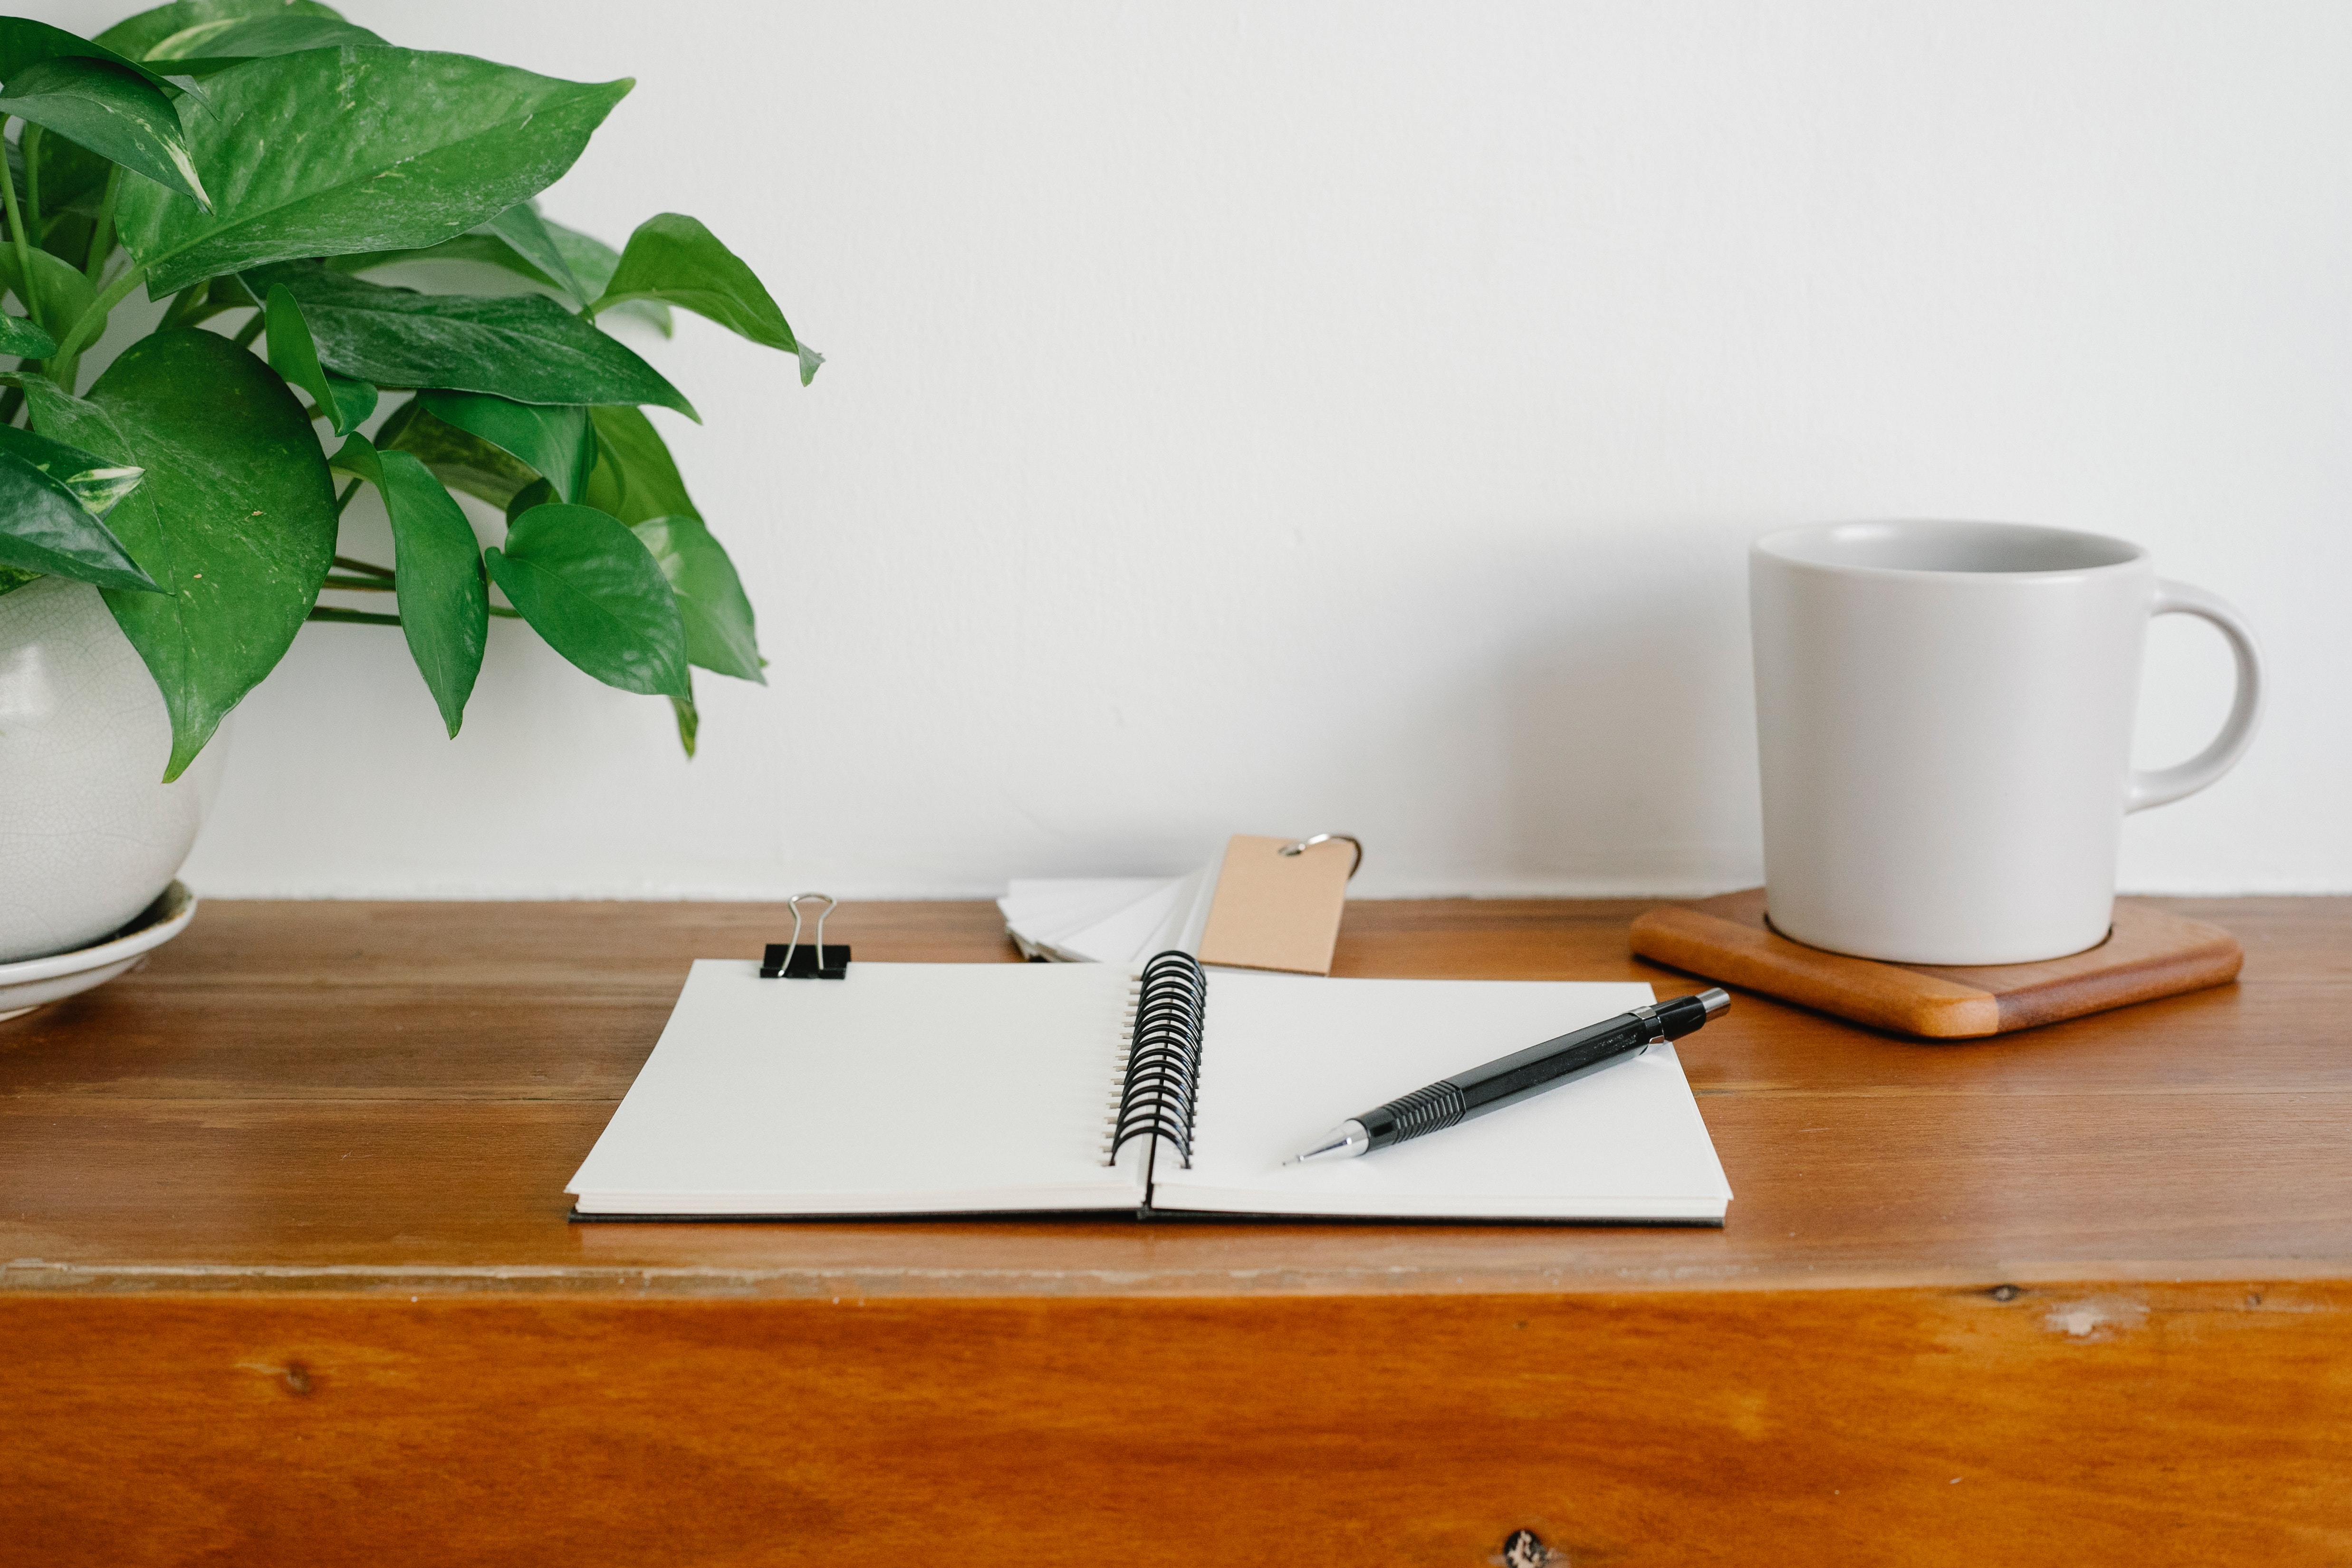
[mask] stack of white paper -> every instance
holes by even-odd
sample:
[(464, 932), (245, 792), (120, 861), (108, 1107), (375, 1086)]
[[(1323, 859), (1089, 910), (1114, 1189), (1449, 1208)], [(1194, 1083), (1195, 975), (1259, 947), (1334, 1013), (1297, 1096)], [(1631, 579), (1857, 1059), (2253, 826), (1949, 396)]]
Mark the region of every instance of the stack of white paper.
[(1180, 878), (1014, 879), (999, 903), (1013, 940), (1026, 957), (1065, 962), (1139, 965), (1159, 952), (1174, 948), (1197, 954), (1217, 881), (1218, 862)]

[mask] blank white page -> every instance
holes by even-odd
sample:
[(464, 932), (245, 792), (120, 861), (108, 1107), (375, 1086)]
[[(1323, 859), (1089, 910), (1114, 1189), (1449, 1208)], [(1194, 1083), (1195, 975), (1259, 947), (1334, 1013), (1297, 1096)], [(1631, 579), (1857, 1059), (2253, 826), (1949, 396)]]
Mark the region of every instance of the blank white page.
[(1155, 1173), (1155, 1209), (1358, 1216), (1720, 1221), (1731, 1194), (1674, 1049), (1665, 1047), (1467, 1122), (1359, 1158), (1302, 1166), (1283, 1163), (1340, 1122), (1408, 1092), (1655, 998), (1648, 984), (1333, 979), (1212, 971), (1192, 1168), (1184, 1171), (1163, 1150)]
[(570, 1186), (583, 1215), (805, 1215), (1138, 1207), (1143, 1144), (1131, 1144), (1118, 1169), (1101, 1164), (1106, 1120), (1125, 1063), (1122, 1037), (1133, 974), (1120, 966), (852, 963), (843, 981), (761, 980), (752, 961), (696, 961), (668, 1024), (646, 1063)]

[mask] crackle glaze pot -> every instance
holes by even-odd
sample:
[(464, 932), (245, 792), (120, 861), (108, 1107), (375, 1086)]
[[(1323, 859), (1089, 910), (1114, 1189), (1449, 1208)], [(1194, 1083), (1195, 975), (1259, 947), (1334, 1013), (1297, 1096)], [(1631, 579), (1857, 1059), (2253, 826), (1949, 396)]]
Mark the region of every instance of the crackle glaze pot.
[(0, 596), (0, 964), (71, 951), (106, 939), (157, 900), (186, 858), (215, 793), (226, 751), (224, 731), (175, 783), (160, 783), (171, 745), (170, 725), (161, 693), (93, 587), (48, 576)]

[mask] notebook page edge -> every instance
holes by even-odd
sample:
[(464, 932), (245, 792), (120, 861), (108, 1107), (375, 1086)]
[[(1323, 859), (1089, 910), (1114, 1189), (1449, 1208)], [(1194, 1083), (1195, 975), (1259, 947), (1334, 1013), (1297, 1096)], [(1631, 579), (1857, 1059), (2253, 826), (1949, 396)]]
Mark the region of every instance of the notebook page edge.
[[(655, 1184), (625, 1178), (645, 1169), (644, 1151), (628, 1147), (677, 1134), (659, 1124), (665, 1117), (690, 1121), (711, 1094), (711, 1068), (737, 1053), (772, 1049), (772, 1041), (713, 1037), (710, 1002), (719, 996), (740, 1006), (746, 997), (771, 998), (791, 1006), (795, 993), (770, 987), (806, 987), (810, 1002), (847, 997), (852, 982), (759, 980), (753, 960), (696, 960), (656, 1046), (564, 1190), (582, 1199), (582, 1212), (614, 1212), (614, 1198), (626, 1196), (634, 1213), (740, 1213), (751, 1203), (782, 1213), (892, 1212), (968, 1206), (967, 1194), (992, 1194), (991, 1207), (1139, 1207), (1145, 1194), (1139, 1159), (1124, 1156), (1114, 1165), (1096, 1163), (1100, 1140), (1090, 1124), (1071, 1123), (1067, 1150), (1045, 1160), (1066, 1173), (1055, 1179), (966, 1186), (926, 1181), (886, 1187), (804, 1185)], [(853, 967), (886, 991), (901, 982), (926, 982), (962, 1008), (956, 994), (992, 991), (1000, 1000), (992, 1019), (1001, 1026), (1027, 999), (1052, 994), (1087, 1022), (1056, 1044), (1063, 1068), (1058, 1094), (1076, 1112), (1110, 1099), (1125, 1059), (1122, 1017), (1132, 974), (1117, 965), (874, 964)], [(863, 1116), (880, 1137), (889, 1132), (890, 1100), (877, 1095)]]
[(1152, 1205), (1155, 1212), (1265, 1215), (1269, 1217), (1433, 1220), (1475, 1223), (1484, 1220), (1549, 1220), (1566, 1223), (1657, 1222), (1722, 1223), (1727, 1213), (1728, 1199), (1696, 1195), (1636, 1199), (1555, 1201), (1549, 1199), (1480, 1199), (1475, 1207), (1433, 1194), (1426, 1203), (1355, 1203), (1345, 1197), (1328, 1194), (1297, 1194), (1278, 1206), (1269, 1202), (1265, 1189), (1176, 1188), (1168, 1199), (1155, 1190)]

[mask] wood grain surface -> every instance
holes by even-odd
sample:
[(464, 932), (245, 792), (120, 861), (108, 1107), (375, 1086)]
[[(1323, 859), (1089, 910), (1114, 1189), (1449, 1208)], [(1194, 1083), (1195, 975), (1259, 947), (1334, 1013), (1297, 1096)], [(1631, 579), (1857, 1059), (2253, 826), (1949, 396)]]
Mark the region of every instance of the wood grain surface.
[(2346, 1289), (2202, 1287), (2055, 1293), (1901, 1290), (1605, 1294), (766, 1301), (295, 1299), (257, 1314), (218, 1298), (21, 1300), (4, 1310), (12, 1485), (0, 1499), (0, 1552), (21, 1563), (1019, 1564), (1488, 1564), (1511, 1531), (1530, 1528), (1574, 1564), (2327, 1563), (2352, 1553)]
[(1864, 1024), (1930, 1039), (1973, 1038), (2023, 1029), (2230, 982), (2242, 966), (2242, 944), (2226, 930), (2137, 900), (2118, 900), (2108, 938), (2094, 949), (2048, 961), (1987, 966), (1941, 966), (1867, 960), (1806, 946), (1780, 934), (1768, 920), (1763, 888), (1646, 910), (1629, 928), (1634, 952), (1688, 973), (1750, 988)]
[[(0, 1563), (1494, 1563), (1510, 1529), (1535, 1528), (1571, 1563), (2352, 1563), (2352, 900), (2163, 900), (2235, 932), (2247, 951), (2240, 983), (1976, 1043), (1925, 1045), (1746, 994), (1681, 1051), (1736, 1194), (1725, 1229), (1066, 1222), (567, 1226), (562, 1189), (656, 1037), (692, 957), (755, 954), (780, 929), (772, 906), (212, 904), (146, 970), (0, 1028)], [(1631, 903), (1353, 903), (1336, 973), (1653, 980), (1669, 995), (1698, 984), (1630, 956)], [(827, 929), (866, 961), (1012, 957), (988, 905), (846, 905)]]

